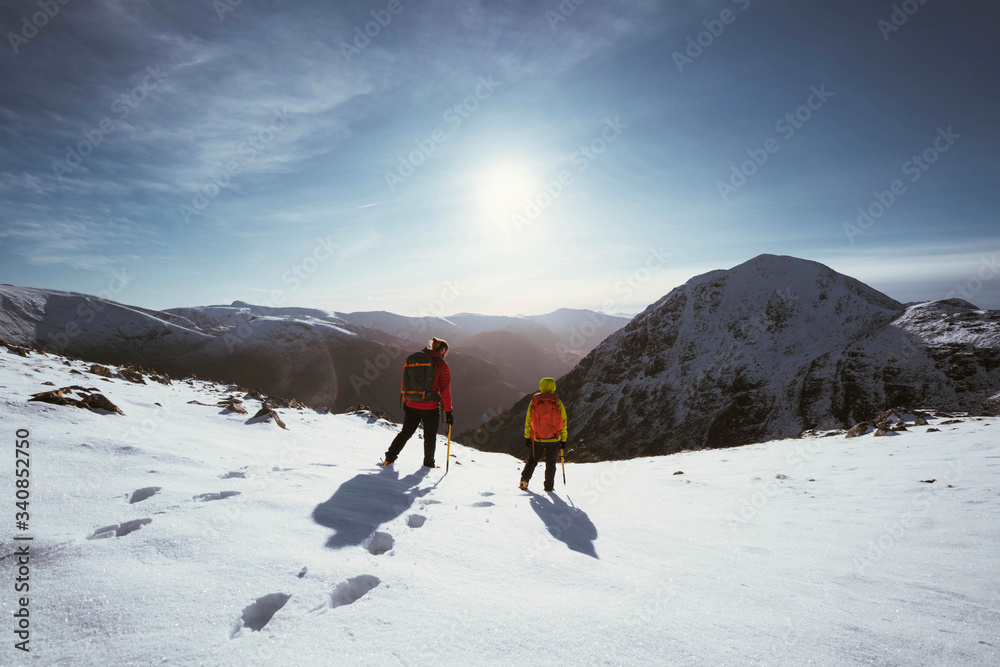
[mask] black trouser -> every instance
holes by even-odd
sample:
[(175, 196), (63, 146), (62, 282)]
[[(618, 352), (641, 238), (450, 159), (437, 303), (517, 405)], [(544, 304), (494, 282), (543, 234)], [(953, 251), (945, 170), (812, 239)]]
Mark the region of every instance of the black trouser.
[(521, 480), (525, 482), (529, 481), (539, 461), (543, 455), (546, 463), (544, 478), (544, 486), (545, 490), (550, 490), (554, 488), (554, 483), (556, 471), (556, 460), (558, 452), (562, 448), (564, 443), (560, 441), (550, 442), (540, 442), (536, 441), (534, 444), (534, 453), (529, 446), (529, 457), (522, 473)]
[(439, 424), (439, 413), (437, 409), (426, 410), (413, 408), (404, 405), (404, 419), (401, 432), (394, 438), (388, 450), (385, 454), (385, 460), (389, 463), (394, 462), (408, 440), (415, 432), (418, 426), (422, 423), (424, 435), (424, 454), (423, 465), (433, 467), (435, 452), (437, 432)]

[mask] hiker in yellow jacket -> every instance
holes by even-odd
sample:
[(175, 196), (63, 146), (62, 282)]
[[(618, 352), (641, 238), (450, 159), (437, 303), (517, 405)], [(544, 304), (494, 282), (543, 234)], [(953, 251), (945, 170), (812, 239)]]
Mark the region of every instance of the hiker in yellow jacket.
[(554, 482), (556, 470), (556, 454), (564, 449), (567, 438), (567, 417), (564, 405), (555, 393), (556, 383), (552, 377), (541, 378), (539, 385), (539, 392), (533, 395), (526, 414), (524, 432), (526, 445), (529, 449), (529, 457), (521, 476), (520, 488), (526, 491), (531, 477), (540, 459), (544, 454), (546, 464), (544, 479), (544, 491), (549, 492), (554, 491)]

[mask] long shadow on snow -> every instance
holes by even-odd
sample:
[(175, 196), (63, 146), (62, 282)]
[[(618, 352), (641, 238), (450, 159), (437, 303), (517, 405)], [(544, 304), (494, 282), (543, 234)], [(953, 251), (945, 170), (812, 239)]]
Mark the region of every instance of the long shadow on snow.
[(326, 547), (335, 549), (359, 545), (374, 533), (378, 527), (398, 517), (411, 507), (414, 501), (430, 492), (431, 488), (415, 489), (430, 472), (430, 468), (422, 468), (418, 471), (401, 479), (395, 470), (385, 468), (374, 474), (360, 474), (342, 484), (332, 497), (315, 508), (312, 515), (315, 522), (337, 532), (326, 541)]
[(567, 505), (562, 499), (554, 494), (548, 494), (552, 500), (530, 491), (530, 504), (549, 532), (554, 538), (566, 544), (570, 550), (575, 551), (599, 559), (593, 543), (597, 537), (597, 529), (584, 511), (574, 506)]

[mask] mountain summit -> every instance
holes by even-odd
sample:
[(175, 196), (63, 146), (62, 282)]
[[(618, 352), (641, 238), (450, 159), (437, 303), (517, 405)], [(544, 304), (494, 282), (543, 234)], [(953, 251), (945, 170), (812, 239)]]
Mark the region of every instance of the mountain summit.
[[(896, 404), (932, 405), (954, 409), (975, 409), (1000, 388), (1000, 312), (979, 311), (972, 304), (951, 300), (906, 306), (859, 281), (816, 262), (784, 256), (761, 255), (729, 270), (717, 270), (694, 277), (659, 300), (598, 346), (559, 382), (558, 392), (570, 414), (570, 445), (596, 458), (622, 458), (669, 453), (690, 448), (731, 446), (795, 435), (808, 428), (846, 428)], [(506, 442), (517, 442), (518, 414), (523, 416), (526, 401), (520, 401), (491, 440), (501, 450)]]

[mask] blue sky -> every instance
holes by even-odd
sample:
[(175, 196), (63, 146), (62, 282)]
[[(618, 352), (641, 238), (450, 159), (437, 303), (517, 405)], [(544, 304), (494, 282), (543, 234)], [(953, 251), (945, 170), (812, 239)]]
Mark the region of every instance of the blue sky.
[(983, 307), (1000, 308), (998, 144), (999, 9), (989, 3), (954, 0), (892, 2), (713, 1), (497, 1), (374, 0), (369, 2), (163, 1), (100, 0), (90, 3), (6, 2), (1, 10), (0, 77), (0, 282), (92, 293), (151, 308), (245, 301), (346, 311), (387, 310), (406, 315), (455, 313), (536, 314), (567, 306), (635, 313), (696, 273), (733, 266), (763, 252), (816, 259), (904, 301), (963, 296)]

